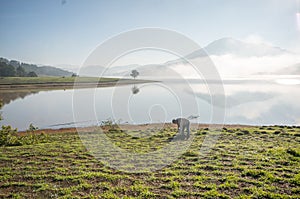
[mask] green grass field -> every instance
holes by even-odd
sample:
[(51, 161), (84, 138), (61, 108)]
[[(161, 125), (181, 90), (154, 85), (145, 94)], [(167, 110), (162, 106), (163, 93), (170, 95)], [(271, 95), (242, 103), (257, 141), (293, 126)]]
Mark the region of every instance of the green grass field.
[[(0, 197), (5, 198), (300, 198), (300, 127), (254, 127), (241, 129), (231, 128), (223, 129), (215, 147), (206, 157), (200, 156), (199, 150), (205, 136), (217, 133), (204, 129), (192, 130), (195, 136), (191, 148), (172, 164), (156, 172), (135, 174), (125, 173), (109, 168), (98, 161), (85, 149), (76, 133), (49, 134), (49, 139), (47, 143), (0, 148)], [(176, 128), (166, 128), (149, 137), (131, 137), (126, 131), (116, 130), (110, 130), (106, 133), (117, 145), (129, 151), (140, 153), (158, 149), (163, 146), (168, 138), (174, 136)], [(133, 133), (154, 133), (150, 130), (146, 132), (137, 131)]]

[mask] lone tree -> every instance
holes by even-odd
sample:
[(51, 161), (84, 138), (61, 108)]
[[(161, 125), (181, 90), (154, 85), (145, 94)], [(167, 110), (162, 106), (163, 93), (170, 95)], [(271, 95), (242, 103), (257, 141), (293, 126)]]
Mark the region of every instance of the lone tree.
[(135, 79), (139, 74), (140, 73), (136, 70), (132, 70), (130, 76), (131, 76)]

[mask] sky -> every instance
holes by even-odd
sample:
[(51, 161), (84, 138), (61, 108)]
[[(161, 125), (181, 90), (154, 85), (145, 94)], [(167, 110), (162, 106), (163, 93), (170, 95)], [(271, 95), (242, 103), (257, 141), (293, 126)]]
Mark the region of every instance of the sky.
[(225, 37), (231, 37), (252, 42), (264, 42), (293, 51), (300, 51), (300, 0), (245, 0), (241, 1), (235, 0), (189, 0), (185, 1), (179, 0), (112, 0), (106, 1), (100, 0), (0, 0), (0, 57), (19, 60), (25, 62), (49, 65), (81, 65), (92, 51), (100, 44), (113, 36), (122, 32), (138, 28), (149, 27), (165, 28), (179, 32), (194, 40), (203, 47), (215, 40)]

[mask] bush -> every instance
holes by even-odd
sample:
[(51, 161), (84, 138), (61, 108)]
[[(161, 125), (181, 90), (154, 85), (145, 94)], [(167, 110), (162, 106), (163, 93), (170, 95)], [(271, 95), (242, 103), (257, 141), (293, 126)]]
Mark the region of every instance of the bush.
[(18, 139), (16, 135), (17, 131), (17, 129), (14, 129), (10, 126), (2, 126), (1, 130), (0, 131), (0, 146), (12, 146), (21, 145), (21, 143), (19, 139)]
[(17, 129), (14, 129), (10, 126), (2, 126), (2, 128), (0, 131), (0, 146), (13, 146), (28, 145), (40, 143), (48, 142), (49, 138), (49, 136), (43, 133), (39, 134), (35, 134), (34, 131), (38, 128), (36, 127), (35, 127), (31, 124), (28, 130), (27, 131), (28, 135), (22, 136), (17, 135)]
[(30, 72), (26, 75), (29, 77), (38, 77), (38, 75), (33, 71)]

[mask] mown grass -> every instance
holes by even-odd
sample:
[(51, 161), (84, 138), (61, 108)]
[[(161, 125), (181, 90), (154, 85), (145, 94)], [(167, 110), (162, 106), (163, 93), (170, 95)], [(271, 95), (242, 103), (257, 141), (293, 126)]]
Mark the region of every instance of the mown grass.
[[(0, 147), (0, 197), (7, 198), (300, 198), (300, 175), (299, 171), (300, 165), (300, 127), (295, 127), (275, 126), (271, 127), (258, 127), (239, 129), (229, 127), (222, 130), (216, 145), (207, 156), (201, 156), (199, 149), (205, 137), (214, 132), (207, 129), (200, 129), (191, 131), (195, 136), (191, 147), (181, 157), (171, 164), (156, 172), (135, 174), (122, 172), (107, 167), (93, 157), (81, 143), (78, 134), (74, 133), (56, 134), (50, 135), (49, 142), (30, 145), (6, 147)], [(143, 131), (125, 131), (117, 129), (106, 132), (111, 140), (124, 149), (138, 153), (143, 153), (161, 148), (175, 133), (175, 128), (167, 128), (160, 131), (147, 130)], [(148, 136), (137, 136), (138, 133), (143, 133)]]

